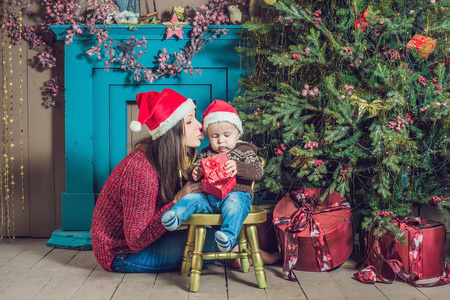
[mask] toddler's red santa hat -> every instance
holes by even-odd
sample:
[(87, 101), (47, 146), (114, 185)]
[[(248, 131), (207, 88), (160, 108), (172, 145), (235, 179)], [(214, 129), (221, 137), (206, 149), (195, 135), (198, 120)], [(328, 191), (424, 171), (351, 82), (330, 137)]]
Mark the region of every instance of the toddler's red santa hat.
[(134, 132), (138, 132), (142, 129), (142, 125), (146, 124), (150, 131), (151, 137), (156, 140), (172, 128), (190, 112), (196, 107), (192, 99), (188, 98), (188, 99), (176, 92), (170, 89), (164, 89), (161, 93), (154, 91), (142, 93), (136, 95), (136, 100), (139, 110), (138, 121), (132, 121), (130, 124), (130, 129)]
[(206, 131), (208, 126), (215, 123), (222, 122), (227, 122), (235, 125), (241, 134), (243, 133), (242, 124), (237, 112), (230, 104), (222, 100), (214, 100), (207, 108), (203, 115), (203, 119), (202, 123), (204, 132)]

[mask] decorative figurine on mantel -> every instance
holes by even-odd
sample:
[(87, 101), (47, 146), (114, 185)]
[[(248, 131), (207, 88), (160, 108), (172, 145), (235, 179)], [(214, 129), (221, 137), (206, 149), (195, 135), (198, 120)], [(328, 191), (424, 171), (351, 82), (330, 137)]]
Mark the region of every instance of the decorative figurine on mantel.
[(173, 14), (172, 18), (170, 22), (163, 22), (162, 24), (167, 28), (166, 35), (166, 40), (170, 38), (170, 37), (174, 35), (178, 36), (178, 38), (183, 39), (183, 33), (182, 28), (190, 23), (186, 22), (179, 22), (179, 21), (176, 14)]
[(172, 7), (171, 15), (176, 14), (178, 20), (182, 22), (186, 21), (185, 20), (185, 8), (180, 6), (174, 6), (175, 7)]
[(127, 23), (138, 23), (139, 17), (140, 17), (139, 8), (139, 0), (113, 0), (113, 2), (117, 5), (119, 9), (119, 13), (124, 17)]
[(160, 22), (158, 18), (158, 16), (159, 12), (152, 12), (140, 17), (139, 20), (139, 24), (159, 24)]
[(229, 17), (231, 24), (236, 25), (243, 24), (248, 21), (250, 20), (250, 18), (247, 7), (241, 4), (237, 3), (230, 3), (227, 8), (229, 13)]
[(119, 8), (119, 12), (128, 11), (132, 12), (136, 14), (139, 14), (139, 0), (113, 0)]

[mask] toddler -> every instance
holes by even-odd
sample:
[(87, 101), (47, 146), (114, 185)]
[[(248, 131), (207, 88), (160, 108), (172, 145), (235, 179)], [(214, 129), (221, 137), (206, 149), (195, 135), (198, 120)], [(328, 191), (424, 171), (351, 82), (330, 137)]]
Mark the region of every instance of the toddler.
[(204, 193), (195, 193), (187, 194), (162, 216), (162, 222), (165, 228), (170, 231), (176, 230), (193, 213), (222, 213), (223, 223), (220, 230), (215, 233), (215, 240), (221, 252), (229, 252), (237, 242), (238, 235), (244, 221), (250, 211), (253, 196), (252, 183), (263, 176), (263, 166), (257, 155), (257, 148), (253, 144), (239, 140), (242, 130), (242, 123), (235, 109), (227, 102), (220, 100), (214, 100), (208, 107), (203, 116), (203, 129), (210, 141), (210, 145), (202, 150), (192, 166), (191, 178), (195, 181), (199, 181), (203, 176), (203, 171), (200, 165), (201, 159), (226, 152), (228, 160), (225, 165), (226, 172), (231, 173), (231, 177), (236, 176), (236, 185), (223, 199)]

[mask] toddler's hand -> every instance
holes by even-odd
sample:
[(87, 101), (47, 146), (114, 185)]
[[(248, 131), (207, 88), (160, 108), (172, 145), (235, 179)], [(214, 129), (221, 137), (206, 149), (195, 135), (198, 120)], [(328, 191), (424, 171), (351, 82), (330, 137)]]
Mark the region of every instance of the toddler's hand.
[(192, 177), (194, 181), (199, 181), (203, 176), (203, 172), (202, 168), (197, 166), (197, 167), (194, 168), (192, 172)]
[(236, 161), (232, 160), (228, 160), (225, 164), (225, 168), (227, 172), (231, 174), (231, 177), (234, 177), (237, 173), (237, 166)]

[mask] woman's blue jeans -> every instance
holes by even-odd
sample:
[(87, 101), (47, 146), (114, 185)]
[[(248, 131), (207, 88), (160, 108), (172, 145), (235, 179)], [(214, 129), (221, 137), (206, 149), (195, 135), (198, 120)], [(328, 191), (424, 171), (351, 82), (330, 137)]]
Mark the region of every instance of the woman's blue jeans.
[(228, 236), (232, 245), (236, 245), (239, 233), (243, 222), (250, 212), (252, 199), (250, 193), (239, 191), (229, 192), (223, 199), (204, 193), (195, 193), (187, 194), (174, 205), (170, 210), (175, 212), (180, 224), (187, 220), (193, 213), (222, 213), (223, 222), (220, 230)]
[[(184, 248), (186, 243), (188, 230), (179, 230), (171, 232), (167, 232), (157, 240), (138, 253), (122, 253), (117, 255), (112, 261), (111, 268), (114, 272), (133, 273), (150, 273), (172, 271), (181, 269)], [(214, 236), (217, 228), (207, 228), (207, 232), (205, 240), (204, 251), (213, 252), (217, 252), (218, 249), (214, 241)]]

